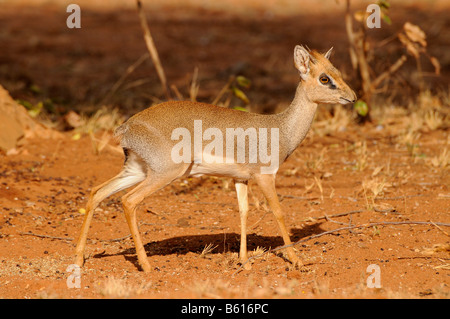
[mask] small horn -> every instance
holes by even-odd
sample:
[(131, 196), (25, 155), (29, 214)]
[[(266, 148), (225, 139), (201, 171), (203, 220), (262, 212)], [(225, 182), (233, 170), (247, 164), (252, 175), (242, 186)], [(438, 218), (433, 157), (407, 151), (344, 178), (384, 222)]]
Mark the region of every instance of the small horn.
[(325, 56), (325, 58), (329, 59), (333, 50), (333, 47), (332, 47), (327, 51), (329, 52), (326, 52), (324, 56)]

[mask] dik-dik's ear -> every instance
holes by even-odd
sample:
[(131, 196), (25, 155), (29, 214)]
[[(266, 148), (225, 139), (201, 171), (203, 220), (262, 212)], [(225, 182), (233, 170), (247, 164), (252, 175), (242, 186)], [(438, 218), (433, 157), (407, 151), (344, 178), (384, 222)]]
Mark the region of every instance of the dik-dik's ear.
[(310, 55), (308, 51), (303, 46), (297, 45), (294, 50), (294, 61), (295, 67), (300, 71), (301, 79), (306, 80), (309, 74), (310, 68), (309, 63), (310, 65)]

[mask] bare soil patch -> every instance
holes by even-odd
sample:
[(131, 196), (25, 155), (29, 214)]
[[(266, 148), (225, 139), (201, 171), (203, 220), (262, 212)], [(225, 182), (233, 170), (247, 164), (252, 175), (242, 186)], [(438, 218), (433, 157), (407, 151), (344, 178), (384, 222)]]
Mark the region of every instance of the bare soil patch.
[[(83, 269), (80, 289), (67, 289), (67, 278), (72, 274), (65, 270), (73, 261), (74, 241), (78, 234), (83, 217), (79, 210), (85, 205), (89, 189), (120, 169), (123, 157), (108, 149), (96, 156), (91, 150), (91, 139), (86, 137), (74, 142), (69, 136), (54, 143), (36, 140), (19, 154), (2, 158), (0, 169), (1, 242), (0, 295), (6, 298), (71, 297), (96, 298), (107, 297), (115, 292), (104, 293), (113, 278), (128, 291), (123, 297), (187, 298), (204, 297), (423, 297), (447, 298), (449, 291), (449, 272), (448, 230), (430, 225), (383, 226), (344, 231), (305, 242), (296, 247), (307, 264), (301, 270), (295, 269), (279, 255), (267, 254), (253, 260), (252, 271), (238, 271), (239, 219), (235, 194), (231, 181), (215, 178), (180, 180), (153, 195), (142, 205), (139, 220), (149, 260), (154, 270), (150, 275), (139, 272), (133, 246), (121, 208), (119, 194), (105, 201), (94, 215), (87, 248), (89, 257)], [(282, 167), (276, 184), (287, 214), (287, 221), (294, 241), (340, 227), (375, 222), (422, 221), (449, 222), (449, 207), (448, 170), (437, 169), (425, 159), (415, 160), (406, 149), (395, 149), (389, 137), (368, 126), (334, 136), (309, 138)], [(253, 197), (249, 222), (249, 249), (256, 253), (282, 245), (276, 222), (256, 188), (252, 187)], [(438, 155), (448, 134), (437, 131), (422, 136), (421, 149), (429, 158)], [(356, 170), (357, 157), (350, 141), (361, 133), (372, 138), (367, 145), (367, 169)], [(366, 288), (367, 267), (372, 264), (380, 266), (382, 289)], [(368, 181), (383, 182), (387, 184), (374, 200), (370, 189), (363, 186)], [(340, 217), (313, 219), (356, 210), (361, 212)], [(209, 243), (215, 247), (209, 254), (201, 254)], [(375, 168), (382, 166), (381, 170), (374, 177)]]

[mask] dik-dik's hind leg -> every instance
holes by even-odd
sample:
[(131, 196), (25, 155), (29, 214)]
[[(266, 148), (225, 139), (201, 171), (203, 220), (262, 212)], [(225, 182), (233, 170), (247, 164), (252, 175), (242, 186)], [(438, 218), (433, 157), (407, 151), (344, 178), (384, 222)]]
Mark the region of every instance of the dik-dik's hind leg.
[[(237, 194), (239, 209), (241, 225), (241, 231), (240, 254), (240, 259), (241, 263), (245, 263), (248, 259), (247, 246), (247, 232), (246, 234), (248, 211), (249, 208), (248, 203), (248, 187), (247, 180), (243, 182), (236, 182), (235, 186)], [(243, 267), (248, 270), (251, 269), (251, 265), (247, 262)]]
[(159, 173), (149, 172), (145, 180), (141, 182), (138, 186), (122, 197), (122, 201), (125, 215), (135, 246), (138, 261), (143, 271), (148, 272), (151, 270), (138, 228), (136, 218), (136, 211), (138, 206), (146, 197), (165, 186), (171, 183), (175, 179), (183, 175), (183, 174), (187, 167), (181, 167), (181, 169), (177, 169), (163, 173)]
[(128, 163), (120, 173), (106, 182), (92, 189), (86, 208), (85, 216), (75, 251), (75, 263), (81, 267), (84, 262), (84, 254), (87, 237), (89, 229), (92, 219), (94, 210), (96, 209), (100, 202), (109, 196), (121, 190), (125, 189), (134, 185), (141, 181), (145, 178), (145, 174), (139, 164), (133, 163)]

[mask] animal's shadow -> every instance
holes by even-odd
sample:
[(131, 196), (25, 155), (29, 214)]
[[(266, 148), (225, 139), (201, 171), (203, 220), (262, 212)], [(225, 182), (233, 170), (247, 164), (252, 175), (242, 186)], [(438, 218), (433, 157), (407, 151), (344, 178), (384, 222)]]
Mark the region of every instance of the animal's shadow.
[[(240, 234), (236, 233), (215, 233), (217, 234), (180, 236), (166, 239), (158, 241), (150, 242), (144, 245), (147, 256), (152, 256), (157, 255), (162, 256), (175, 254), (179, 255), (183, 255), (191, 252), (200, 254), (208, 244), (212, 244), (215, 249), (209, 253), (214, 254), (228, 252), (239, 252), (240, 246)], [(255, 234), (247, 234), (247, 247), (249, 251), (253, 250), (259, 247), (263, 248), (267, 250), (273, 248), (284, 245), (281, 235), (267, 236), (263, 236)], [(321, 223), (316, 223), (300, 229), (295, 228), (291, 230), (291, 241), (295, 242), (301, 239), (325, 231), (320, 227)], [(94, 255), (93, 258), (101, 258), (120, 255), (124, 256), (126, 260), (132, 263), (138, 268), (140, 268), (134, 247), (131, 247), (115, 254), (108, 254), (102, 253)]]

